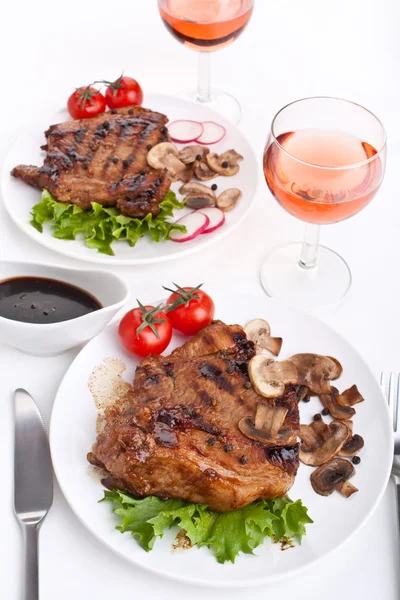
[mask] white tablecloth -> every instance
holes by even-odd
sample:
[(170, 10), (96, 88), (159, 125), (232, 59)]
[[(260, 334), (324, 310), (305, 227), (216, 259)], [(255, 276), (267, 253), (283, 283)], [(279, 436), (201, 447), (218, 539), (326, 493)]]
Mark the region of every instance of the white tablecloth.
[[(212, 57), (215, 86), (233, 92), (243, 104), (242, 127), (260, 158), (260, 181), (255, 206), (245, 223), (221, 244), (199, 254), (173, 263), (135, 268), (116, 268), (129, 282), (134, 297), (150, 300), (159, 296), (160, 285), (174, 281), (187, 285), (204, 281), (208, 288), (261, 293), (257, 271), (264, 253), (275, 244), (301, 238), (303, 226), (285, 213), (273, 200), (264, 183), (261, 171), (262, 150), (273, 113), (289, 100), (310, 95), (336, 95), (360, 102), (378, 114), (386, 124), (390, 141), (386, 179), (375, 201), (353, 220), (323, 229), (323, 242), (345, 255), (352, 268), (355, 283), (345, 304), (323, 317), (359, 349), (377, 375), (382, 370), (400, 370), (398, 290), (400, 212), (397, 186), (400, 154), (399, 84), (400, 52), (398, 41), (399, 8), (395, 0), (337, 0), (333, 2), (281, 0), (277, 2), (256, 0), (255, 14), (246, 32), (234, 45)], [(71, 0), (67, 3), (22, 0), (0, 4), (1, 109), (0, 162), (17, 134), (40, 115), (50, 115), (63, 106), (72, 89), (96, 79), (115, 79), (122, 71), (138, 79), (145, 90), (172, 94), (196, 85), (196, 56), (171, 38), (161, 24), (155, 1), (83, 2)], [(115, 557), (85, 531), (56, 487), (54, 505), (41, 532), (41, 600), (55, 600), (144, 596), (156, 599), (210, 598), (243, 599), (251, 595), (265, 599), (273, 596), (333, 600), (341, 596), (391, 600), (399, 598), (397, 538), (393, 491), (390, 487), (369, 523), (342, 550), (316, 568), (286, 582), (250, 591), (215, 591), (185, 586), (152, 576)], [(18, 598), (21, 569), (21, 536), (12, 512), (12, 390), (21, 386), (29, 389), (37, 401), (48, 424), (57, 386), (77, 351), (46, 359), (27, 357), (7, 347), (0, 347), (0, 448), (3, 488), (0, 497), (0, 551), (1, 599)], [(79, 263), (51, 253), (24, 237), (8, 219), (0, 205), (0, 258), (31, 260), (75, 266)]]

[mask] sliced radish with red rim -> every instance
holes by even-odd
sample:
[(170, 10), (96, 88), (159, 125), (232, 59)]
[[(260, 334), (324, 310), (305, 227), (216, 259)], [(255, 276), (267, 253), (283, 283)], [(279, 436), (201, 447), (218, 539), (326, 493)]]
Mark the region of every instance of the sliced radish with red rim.
[(218, 208), (214, 207), (207, 207), (198, 211), (207, 216), (209, 220), (209, 223), (207, 227), (202, 233), (205, 234), (210, 233), (214, 231), (223, 225), (225, 221), (225, 213)]
[(226, 134), (226, 130), (223, 126), (211, 121), (206, 122), (202, 122), (203, 132), (195, 141), (202, 145), (211, 145), (219, 142), (223, 139)]
[(175, 224), (184, 225), (186, 228), (186, 232), (184, 232), (177, 230), (172, 231), (170, 235), (170, 240), (176, 242), (186, 242), (192, 240), (202, 233), (208, 228), (210, 221), (207, 215), (199, 211), (195, 211), (177, 220)]
[(172, 141), (179, 143), (188, 143), (196, 141), (200, 137), (202, 136), (204, 129), (202, 123), (190, 120), (180, 120), (172, 122), (168, 126), (168, 130)]

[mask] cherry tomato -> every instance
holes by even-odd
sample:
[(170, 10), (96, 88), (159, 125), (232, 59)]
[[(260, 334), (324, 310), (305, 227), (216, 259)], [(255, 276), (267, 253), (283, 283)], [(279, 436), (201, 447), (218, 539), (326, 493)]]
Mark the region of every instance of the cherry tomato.
[(168, 315), (173, 328), (185, 335), (194, 335), (204, 327), (208, 325), (213, 321), (215, 310), (214, 302), (208, 294), (198, 288), (185, 287), (181, 288), (177, 286), (177, 290), (171, 294), (167, 302), (169, 306)]
[(134, 105), (141, 105), (143, 101), (143, 94), (142, 89), (136, 80), (129, 77), (122, 76), (113, 83), (109, 85), (105, 94), (105, 101), (110, 109)]
[(94, 87), (89, 86), (87, 87), (80, 87), (72, 93), (68, 100), (67, 105), (68, 111), (73, 119), (80, 119), (93, 117), (105, 111), (106, 109), (106, 104), (105, 97)]
[(120, 322), (118, 332), (121, 343), (127, 351), (141, 357), (145, 357), (151, 354), (158, 355), (162, 353), (170, 343), (172, 335), (172, 327), (168, 315), (164, 312), (160, 310), (160, 307), (144, 306), (139, 303), (139, 307), (127, 312)]

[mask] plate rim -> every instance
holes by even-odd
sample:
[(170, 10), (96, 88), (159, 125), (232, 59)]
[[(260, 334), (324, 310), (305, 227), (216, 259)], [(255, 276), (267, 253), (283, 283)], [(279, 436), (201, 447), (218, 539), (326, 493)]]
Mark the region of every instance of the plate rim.
[[(110, 257), (94, 251), (91, 255), (82, 257), (76, 252), (68, 250), (67, 244), (65, 250), (61, 245), (53, 246), (46, 236), (38, 237), (38, 232), (27, 222), (25, 223), (19, 220), (10, 208), (10, 204), (6, 199), (7, 195), (6, 190), (7, 181), (10, 176), (9, 158), (15, 148), (20, 142), (24, 135), (20, 132), (9, 148), (3, 163), (0, 187), (2, 204), (7, 214), (18, 229), (25, 235), (39, 245), (57, 254), (82, 262), (111, 266), (136, 266), (162, 263), (186, 257), (209, 247), (213, 244), (221, 241), (238, 227), (248, 215), (254, 205), (259, 185), (259, 173), (257, 157), (247, 136), (236, 124), (230, 122), (224, 116), (219, 114), (211, 108), (205, 107), (212, 113), (216, 119), (221, 119), (229, 124), (243, 137), (249, 148), (249, 156), (255, 167), (254, 172), (254, 190), (241, 216), (227, 228), (221, 228), (216, 235), (204, 236), (204, 240), (200, 246), (190, 246), (182, 248), (182, 244), (178, 244), (176, 252), (166, 255), (138, 259), (134, 258), (121, 259), (116, 256)], [(175, 99), (189, 106), (196, 106), (196, 102), (171, 95), (151, 92), (144, 95), (144, 99), (149, 98), (149, 105), (153, 102), (161, 102), (165, 99), (170, 101)], [(28, 131), (34, 131), (31, 126)]]
[[(185, 584), (195, 585), (202, 588), (226, 589), (254, 587), (269, 583), (276, 583), (285, 579), (293, 578), (301, 572), (306, 571), (332, 556), (346, 545), (364, 526), (374, 513), (382, 498), (389, 482), (392, 463), (391, 458), (394, 440), (390, 414), (384, 393), (368, 363), (358, 349), (340, 332), (317, 316), (305, 313), (278, 300), (267, 296), (252, 294), (237, 294), (237, 299), (263, 298), (265, 302), (283, 308), (301, 316), (306, 316), (327, 328), (337, 336), (345, 345), (351, 349), (360, 360), (365, 368), (376, 382), (379, 393), (386, 410), (381, 412), (385, 415), (386, 424), (391, 435), (386, 438), (388, 458), (384, 475), (385, 484), (381, 488), (369, 510), (364, 514), (351, 534), (344, 539), (335, 547), (329, 550), (325, 554), (315, 557), (306, 564), (288, 570), (279, 574), (270, 574), (264, 577), (230, 581), (218, 581), (205, 580), (194, 577), (179, 576), (166, 572), (161, 572), (152, 566), (137, 562), (134, 558), (125, 554), (102, 539), (90, 525), (85, 522), (75, 510), (60, 480), (58, 470), (55, 465), (53, 458), (55, 453), (53, 449), (53, 417), (55, 413), (55, 408), (60, 390), (71, 368), (83, 353), (88, 352), (91, 344), (105, 331), (115, 327), (115, 323), (109, 324), (82, 348), (67, 369), (57, 389), (51, 413), (49, 432), (49, 443), (54, 471), (63, 496), (74, 514), (95, 539), (112, 552), (137, 568), (150, 572), (159, 577)], [(214, 294), (216, 304), (228, 297), (224, 293)]]

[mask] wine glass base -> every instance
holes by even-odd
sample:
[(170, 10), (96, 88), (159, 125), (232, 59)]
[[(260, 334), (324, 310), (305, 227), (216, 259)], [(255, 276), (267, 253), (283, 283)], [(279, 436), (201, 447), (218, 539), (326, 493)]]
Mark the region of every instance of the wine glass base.
[(310, 312), (332, 307), (338, 305), (343, 299), (351, 287), (352, 279), (350, 268), (344, 260), (334, 251), (321, 245), (318, 250), (317, 267), (310, 269), (303, 268), (298, 264), (303, 243), (297, 242), (275, 248), (267, 254), (261, 267), (260, 276), (262, 286), (268, 295), (282, 300), (294, 307)]
[(211, 90), (210, 102), (203, 102), (199, 100), (197, 91), (183, 92), (178, 94), (178, 96), (198, 103), (214, 110), (235, 124), (238, 124), (241, 118), (241, 107), (238, 101), (231, 95), (225, 92), (217, 90)]

